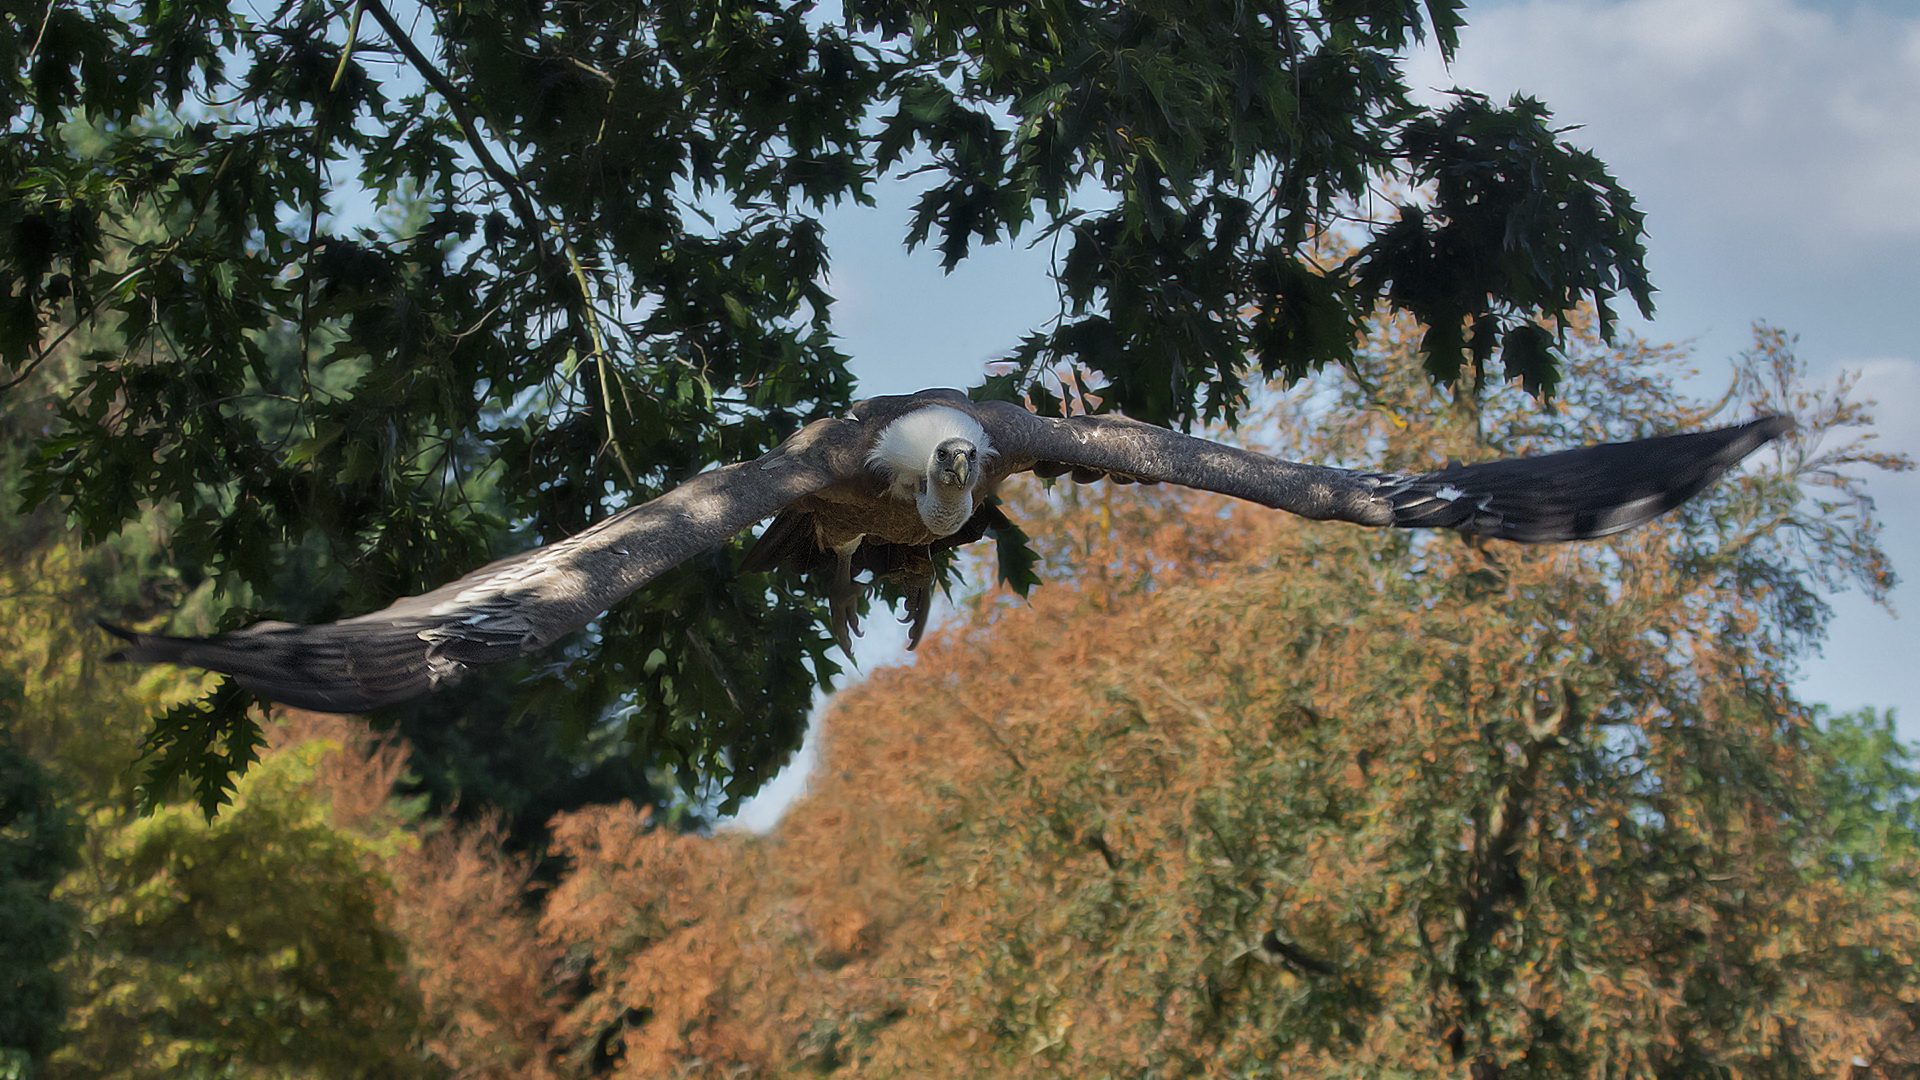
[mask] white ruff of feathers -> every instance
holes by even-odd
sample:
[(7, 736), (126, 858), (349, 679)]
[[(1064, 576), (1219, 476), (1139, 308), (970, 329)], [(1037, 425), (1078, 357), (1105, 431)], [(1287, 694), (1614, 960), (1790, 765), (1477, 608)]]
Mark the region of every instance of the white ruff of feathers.
[[(974, 513), (972, 492), (986, 460), (994, 453), (986, 431), (972, 416), (951, 407), (933, 406), (910, 412), (886, 426), (866, 458), (870, 466), (877, 467), (890, 483), (889, 493), (896, 498), (916, 500), (923, 523), (936, 535), (945, 536), (957, 531)], [(950, 439), (962, 439), (977, 450), (967, 488), (957, 489), (930, 480), (935, 468), (934, 452)]]

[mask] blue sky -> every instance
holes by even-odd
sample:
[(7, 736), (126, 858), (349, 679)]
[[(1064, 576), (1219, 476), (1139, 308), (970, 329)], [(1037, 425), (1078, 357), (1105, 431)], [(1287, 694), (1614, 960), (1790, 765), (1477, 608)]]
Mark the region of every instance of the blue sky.
[[(1657, 316), (1642, 332), (1662, 340), (1692, 339), (1700, 367), (1710, 376), (1745, 345), (1755, 319), (1795, 332), (1816, 378), (1858, 373), (1858, 394), (1877, 400), (1879, 446), (1920, 456), (1920, 5), (1885, 3), (1796, 3), (1791, 0), (1535, 0), (1475, 6), (1451, 71), (1429, 56), (1415, 61), (1415, 79), (1431, 87), (1451, 80), (1495, 95), (1521, 90), (1542, 98), (1637, 196), (1648, 215), (1650, 269), (1660, 290)], [(1896, 706), (1906, 739), (1920, 739), (1920, 695), (1904, 677), (1920, 657), (1920, 611), (1899, 619), (1853, 595), (1839, 598), (1832, 638), (1801, 684), (1803, 695), (1841, 707)], [(1904, 581), (1920, 577), (1920, 479), (1911, 473), (1869, 481), (1886, 527), (1884, 538)], [(1896, 610), (1913, 608), (1914, 584), (1894, 592)]]
[[(1459, 54), (1449, 69), (1431, 52), (1411, 58), (1413, 85), (1435, 95), (1455, 85), (1500, 97), (1519, 91), (1538, 97), (1612, 168), (1648, 214), (1650, 268), (1659, 291), (1656, 319), (1633, 328), (1654, 340), (1692, 340), (1704, 378), (1715, 379), (1748, 343), (1756, 319), (1796, 333), (1816, 379), (1858, 374), (1857, 393), (1877, 400), (1879, 448), (1920, 456), (1920, 5), (1904, 0), (1513, 0), (1471, 4)], [(973, 383), (983, 366), (1057, 311), (1046, 252), (1016, 247), (983, 251), (946, 276), (928, 251), (909, 256), (899, 248), (913, 189), (894, 184), (877, 210), (848, 208), (830, 216), (836, 324), (866, 395)], [(1920, 740), (1920, 693), (1904, 676), (1920, 663), (1920, 610), (1898, 619), (1854, 594), (1837, 598), (1834, 631), (1823, 656), (1807, 666), (1800, 692), (1840, 708), (1896, 707), (1905, 739)], [(1920, 476), (1912, 473), (1870, 480), (1901, 579), (1920, 580)], [(859, 652), (867, 668), (899, 658), (901, 643), (880, 618)], [(762, 824), (794, 791), (811, 753), (742, 820)], [(1896, 609), (1914, 608), (1915, 584), (1894, 591)]]

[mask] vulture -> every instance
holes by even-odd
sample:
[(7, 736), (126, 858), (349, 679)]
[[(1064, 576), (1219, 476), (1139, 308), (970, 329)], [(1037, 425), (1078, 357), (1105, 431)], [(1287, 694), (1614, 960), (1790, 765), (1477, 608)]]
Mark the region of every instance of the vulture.
[(706, 471), (649, 502), (625, 509), (567, 539), (489, 564), (451, 583), (368, 614), (319, 625), (264, 622), (209, 638), (175, 637), (104, 627), (127, 643), (113, 659), (181, 664), (226, 673), (247, 689), (282, 704), (330, 712), (357, 712), (413, 698), (459, 678), (470, 667), (512, 660), (552, 644), (680, 562), (773, 516), (743, 564), (747, 571), (794, 567), (824, 576), (833, 630), (844, 648), (855, 627), (862, 574), (903, 584), (915, 642), (925, 624), (935, 552), (978, 539), (1006, 521), (990, 496), (1013, 473), (1176, 485), (1216, 492), (1309, 518), (1378, 527), (1435, 528), (1531, 544), (1596, 538), (1632, 528), (1682, 503), (1762, 445), (1792, 429), (1791, 419), (1771, 415), (1741, 425), (1409, 474), (1362, 471), (1284, 461), (1114, 415), (1045, 418), (1007, 401), (976, 402), (952, 389), (860, 401), (847, 416), (817, 420), (759, 458)]

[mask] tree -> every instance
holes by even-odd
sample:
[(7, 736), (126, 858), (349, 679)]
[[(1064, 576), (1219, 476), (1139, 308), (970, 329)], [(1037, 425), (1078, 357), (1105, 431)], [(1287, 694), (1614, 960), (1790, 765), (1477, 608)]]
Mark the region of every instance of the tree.
[[(8, 724), (0, 722), (0, 973), (0, 1059), (0, 1075), (12, 1080), (33, 1077), (35, 1068), (58, 1043), (66, 1004), (53, 966), (69, 948), (71, 911), (51, 896), (59, 880), (75, 860), (74, 822), (56, 797), (44, 771), (12, 746)], [(9, 720), (15, 689), (0, 682), (0, 721)]]
[(1821, 773), (1825, 790), (1827, 853), (1832, 869), (1844, 878), (1876, 882), (1913, 865), (1913, 857), (1920, 849), (1920, 773), (1915, 770), (1915, 751), (1898, 740), (1891, 710), (1868, 709), (1828, 718), (1822, 726), (1820, 738), (1829, 767)]
[[(1619, 293), (1648, 310), (1639, 212), (1593, 157), (1565, 145), (1539, 103), (1460, 94), (1438, 109), (1412, 103), (1398, 55), (1427, 34), (1451, 54), (1461, 3), (1055, 3), (1006, 8), (932, 1), (858, 0), (831, 10), (759, 0), (427, 5), (411, 27), (380, 1), (284, 3), (267, 21), (219, 3), (136, 6), (90, 2), (0, 7), (0, 40), (17, 61), (0, 89), (0, 356), (18, 383), (75, 327), (108, 327), (121, 344), (90, 351), (35, 443), (29, 503), (57, 502), (96, 540), (153, 506), (169, 514), (168, 552), (188, 583), (212, 582), (222, 627), (259, 617), (334, 618), (442, 582), (499, 553), (565, 534), (714, 462), (740, 459), (845, 404), (855, 390), (832, 340), (821, 207), (868, 194), (883, 173), (924, 169), (925, 192), (905, 235), (953, 265), (977, 245), (1037, 234), (1061, 243), (1062, 318), (1014, 349), (1012, 370), (977, 389), (1055, 409), (1111, 408), (1177, 426), (1238, 417), (1252, 382), (1346, 363), (1377, 302), (1425, 320), (1424, 368), (1448, 386), (1512, 376), (1544, 394), (1560, 378), (1550, 326), (1590, 301), (1606, 328)], [(814, 689), (838, 670), (809, 600), (731, 584), (735, 555), (717, 550), (672, 572), (549, 661), (506, 674), (519, 707), (588, 736), (607, 717), (622, 725), (614, 746), (695, 782), (713, 776), (724, 804), (753, 789), (795, 744)], [(253, 730), (231, 690), (156, 730), (161, 767), (219, 795)], [(1349, 217), (1379, 179), (1395, 175), (1430, 188), (1377, 223)], [(1351, 259), (1322, 261), (1320, 236), (1339, 223), (1359, 239)], [(282, 575), (320, 555), (333, 576)]]
[[(170, 780), (183, 772), (192, 782), (191, 794), (209, 813), (228, 793), (222, 781), (231, 766), (243, 766), (257, 745), (244, 738), (229, 742), (189, 727), (205, 711), (191, 704), (215, 684), (179, 670), (142, 671), (104, 663), (95, 618), (124, 622), (170, 608), (180, 620), (207, 620), (219, 602), (210, 581), (191, 579), (169, 563), (173, 520), (164, 507), (152, 508), (105, 540), (86, 545), (53, 503), (42, 502), (27, 513), (0, 519), (0, 672), (18, 681), (21, 693), (10, 719), (19, 748), (54, 771), (66, 802), (77, 808), (165, 802)], [(502, 812), (516, 844), (534, 844), (546, 820), (559, 809), (624, 798), (653, 803), (663, 786), (640, 764), (606, 751), (607, 733), (590, 740), (575, 726), (520, 714), (498, 679), (472, 686), (457, 702), (429, 701), (396, 713), (395, 724), (410, 736), (415, 767), (407, 782), (431, 794), (436, 812), (464, 819)], [(55, 425), (61, 398), (70, 391), (87, 351), (118, 346), (115, 334), (77, 334), (0, 401), (0, 504), (18, 504), (33, 443)], [(282, 600), (321, 595), (347, 574), (323, 552), (309, 547), (293, 551), (276, 571)], [(144, 733), (156, 714), (176, 720), (159, 724), (154, 740), (182, 739), (139, 769)], [(291, 351), (277, 346), (265, 350), (265, 363), (276, 370), (291, 361)], [(240, 736), (252, 729), (249, 720), (225, 729)], [(484, 495), (469, 485), (469, 498)]]
[[(1744, 389), (1796, 407), (1807, 437), (1654, 526), (1602, 543), (1544, 550), (1319, 527), (1200, 495), (1075, 489), (1060, 498), (1041, 553), (1073, 582), (1021, 604), (986, 595), (970, 620), (927, 641), (913, 666), (882, 673), (842, 698), (809, 796), (771, 839), (674, 837), (623, 808), (593, 808), (555, 823), (572, 866), (542, 916), (553, 949), (589, 959), (596, 982), (559, 1030), (570, 1053), (613, 1074), (927, 1076), (1908, 1076), (1920, 1058), (1913, 848), (1903, 837), (1911, 775), (1878, 719), (1827, 723), (1788, 690), (1793, 658), (1818, 636), (1825, 583), (1888, 584), (1853, 466), (1875, 460), (1843, 436), (1864, 415), (1841, 399), (1796, 389), (1786, 339), (1767, 333), (1748, 362)], [(1505, 396), (1472, 411), (1437, 401), (1388, 355), (1363, 366), (1374, 409), (1346, 400), (1318, 427), (1281, 412), (1280, 445), (1417, 460), (1702, 418), (1667, 385), (1661, 349), (1587, 353), (1588, 399), (1547, 418)], [(1860, 860), (1864, 828), (1890, 840)]]
[(49, 1063), (51, 1077), (397, 1077), (437, 1075), (440, 1071), (420, 1049), (426, 1037), (421, 999), (406, 975), (404, 944), (387, 917), (389, 888), (383, 864), (416, 842), (388, 798), (405, 756), (391, 750), (343, 764), (336, 759), (360, 749), (298, 725), (275, 729), (281, 748), (241, 781), (229, 811), (213, 822), (189, 806), (166, 806), (145, 819), (101, 809), (89, 824), (95, 843), (61, 892), (89, 928), (66, 971), (74, 994), (70, 1038)]

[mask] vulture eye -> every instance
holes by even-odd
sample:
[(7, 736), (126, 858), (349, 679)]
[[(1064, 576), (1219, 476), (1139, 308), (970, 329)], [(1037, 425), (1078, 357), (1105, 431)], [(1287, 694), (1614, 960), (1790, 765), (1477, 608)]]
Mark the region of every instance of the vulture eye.
[(948, 456), (948, 451), (942, 448), (936, 450), (936, 455), (939, 460), (945, 460)]

